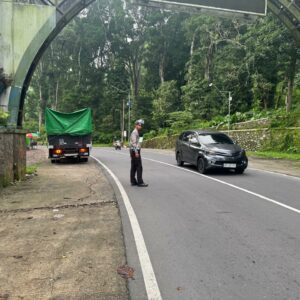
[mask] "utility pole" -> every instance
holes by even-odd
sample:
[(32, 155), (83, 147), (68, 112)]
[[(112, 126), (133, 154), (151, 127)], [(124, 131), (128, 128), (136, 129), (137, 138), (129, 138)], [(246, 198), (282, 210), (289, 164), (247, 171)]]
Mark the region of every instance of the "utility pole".
[[(231, 91), (221, 91), (215, 84), (211, 83), (209, 83), (209, 87), (210, 87), (214, 86), (220, 95), (221, 95), (228, 100), (228, 133), (229, 135), (230, 127), (230, 122), (231, 108), (231, 104), (232, 98)], [(228, 93), (228, 99), (225, 97), (223, 93)]]
[(124, 135), (124, 130), (125, 126), (124, 122), (125, 114), (125, 99), (123, 99), (122, 104), (122, 121), (121, 136), (121, 141), (123, 147)]
[(130, 125), (130, 121), (131, 115), (130, 117), (131, 110), (131, 106), (130, 93), (128, 96), (128, 103), (127, 101), (128, 109), (128, 143), (130, 139), (130, 128), (131, 130)]
[(229, 93), (228, 96), (228, 112), (229, 116), (228, 121), (228, 133), (229, 135), (230, 127), (230, 120), (231, 108), (231, 104), (232, 98), (230, 90), (228, 93)]

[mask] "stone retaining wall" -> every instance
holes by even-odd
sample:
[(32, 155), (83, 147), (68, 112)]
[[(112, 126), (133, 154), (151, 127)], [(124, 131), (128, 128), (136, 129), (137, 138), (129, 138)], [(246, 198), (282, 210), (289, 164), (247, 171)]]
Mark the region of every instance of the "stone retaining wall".
[[(300, 127), (294, 128), (272, 129), (267, 128), (257, 129), (243, 129), (239, 130), (223, 131), (227, 134), (243, 148), (248, 151), (270, 150), (279, 151), (287, 151), (289, 147), (295, 151), (300, 153)], [(176, 139), (178, 138), (178, 135), (173, 135), (171, 136), (167, 136), (154, 138), (143, 142), (143, 147), (147, 148), (170, 149), (175, 148)]]
[(271, 128), (239, 130), (233, 130), (229, 132), (229, 136), (246, 150), (251, 151), (269, 150), (278, 151), (287, 151), (296, 152), (300, 153), (300, 127), (295, 127), (293, 128)]
[(7, 185), (15, 180), (21, 180), (25, 178), (26, 168), (26, 154), (25, 133), (21, 130), (8, 129), (4, 128), (0, 128), (0, 189)]

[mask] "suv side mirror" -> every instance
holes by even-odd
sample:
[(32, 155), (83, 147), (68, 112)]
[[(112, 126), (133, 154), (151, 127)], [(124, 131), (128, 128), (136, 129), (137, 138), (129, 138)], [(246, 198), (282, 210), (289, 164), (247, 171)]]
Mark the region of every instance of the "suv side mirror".
[(193, 137), (189, 140), (191, 144), (196, 146), (200, 146), (198, 139), (195, 137)]

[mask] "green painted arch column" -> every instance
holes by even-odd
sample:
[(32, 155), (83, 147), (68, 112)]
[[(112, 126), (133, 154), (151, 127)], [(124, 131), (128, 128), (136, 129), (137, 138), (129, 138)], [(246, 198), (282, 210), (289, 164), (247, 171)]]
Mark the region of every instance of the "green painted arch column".
[(39, 60), (52, 41), (58, 34), (70, 21), (75, 16), (84, 8), (96, 0), (64, 0), (55, 5), (40, 5), (15, 2), (0, 2), (0, 67), (3, 68), (6, 75), (12, 78), (12, 85), (0, 94), (0, 106), (9, 112), (9, 127), (22, 127), (23, 111), (24, 102), (27, 90), (32, 76)]
[(23, 109), (24, 102), (21, 101), (22, 97), (22, 91), (24, 87), (24, 82), (27, 75), (31, 67), (33, 61), (39, 51), (41, 46), (45, 41), (49, 35), (54, 29), (56, 25), (56, 11), (51, 7), (32, 6), (29, 10), (30, 14), (34, 16), (40, 13), (42, 7), (42, 14), (45, 15), (41, 25), (37, 29), (35, 34), (32, 38), (30, 43), (26, 49), (16, 69), (15, 74), (13, 85), (11, 88), (9, 99), (8, 109), (10, 113), (10, 122), (15, 125), (20, 126), (22, 121)]
[(1, 19), (0, 24), (1, 31), (0, 50), (0, 65), (6, 74), (12, 78), (12, 85), (4, 93), (0, 95), (0, 103), (2, 107), (6, 107), (10, 114), (10, 118), (9, 123), (14, 127), (16, 126), (20, 109), (20, 97), (26, 75), (36, 54), (38, 53), (40, 46), (55, 27), (56, 25), (56, 12), (53, 7), (47, 6), (33, 5), (9, 2), (0, 2)]
[(296, 42), (300, 44), (300, 0), (268, 0), (268, 7), (271, 12), (279, 18), (282, 22), (290, 31)]

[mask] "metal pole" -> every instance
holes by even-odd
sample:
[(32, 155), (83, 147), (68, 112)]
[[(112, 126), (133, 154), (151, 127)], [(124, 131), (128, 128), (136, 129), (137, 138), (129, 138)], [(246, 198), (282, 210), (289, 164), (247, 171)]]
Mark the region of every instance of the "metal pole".
[(221, 91), (217, 86), (212, 83), (209, 83), (209, 87), (210, 87), (214, 86), (220, 95), (222, 95), (226, 100), (226, 96), (223, 94), (221, 93), (225, 93), (228, 92), (228, 133), (229, 135), (230, 127), (230, 123), (231, 107), (231, 102), (232, 100), (231, 91)]
[(123, 103), (122, 107), (123, 105), (122, 110), (122, 125), (121, 132), (122, 130), (121, 135), (121, 142), (123, 147), (124, 130), (125, 126), (124, 128), (124, 115), (125, 105), (125, 101), (123, 98), (123, 102), (122, 105)]
[(229, 90), (228, 94), (229, 92), (228, 99), (228, 133), (229, 135), (230, 127), (230, 120), (231, 108), (231, 104), (232, 96), (231, 98), (231, 93)]
[(128, 143), (130, 139), (130, 118), (131, 106), (130, 97), (129, 95), (128, 108), (129, 108), (128, 113)]

